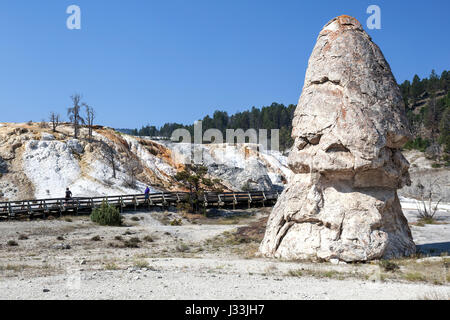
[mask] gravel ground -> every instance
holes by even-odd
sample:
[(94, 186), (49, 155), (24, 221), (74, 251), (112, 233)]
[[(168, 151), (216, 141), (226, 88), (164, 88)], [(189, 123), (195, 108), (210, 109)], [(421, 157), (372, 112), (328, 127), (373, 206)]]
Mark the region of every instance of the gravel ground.
[(318, 279), (311, 277), (291, 277), (252, 273), (248, 272), (254, 263), (263, 268), (272, 262), (242, 260), (220, 261), (221, 264), (227, 265), (227, 270), (217, 269), (210, 271), (218, 262), (217, 260), (171, 259), (158, 259), (154, 262), (156, 270), (129, 270), (94, 272), (79, 272), (80, 279), (77, 274), (55, 276), (25, 280), (16, 279), (0, 283), (0, 299), (143, 299), (160, 300), (183, 299), (251, 299), (265, 300), (272, 299), (293, 299), (297, 300), (324, 299), (418, 299), (431, 294), (450, 297), (450, 287), (419, 284), (392, 283), (351, 280)]
[[(346, 264), (285, 262), (280, 260), (258, 258), (253, 255), (258, 243), (236, 245), (213, 239), (268, 214), (269, 210), (251, 209), (243, 219), (226, 219), (189, 221), (185, 218), (181, 226), (168, 226), (172, 219), (180, 218), (176, 213), (142, 212), (126, 215), (127, 227), (100, 227), (90, 222), (87, 217), (74, 217), (72, 222), (61, 219), (51, 221), (11, 222), (0, 223), (0, 299), (215, 299), (302, 299), (421, 299), (427, 297), (450, 299), (450, 285), (445, 281), (439, 285), (422, 282), (413, 283), (403, 280), (381, 280), (379, 264)], [(418, 245), (434, 247), (441, 245), (445, 250), (450, 242), (450, 214), (445, 210), (440, 213), (440, 225), (411, 226), (414, 239)], [(117, 235), (125, 240), (134, 237), (140, 237), (139, 248), (115, 247), (110, 243), (120, 244)], [(410, 222), (415, 222), (414, 208), (405, 208), (405, 214)], [(5, 245), (11, 238), (18, 242), (18, 246)], [(147, 243), (143, 240), (145, 236), (151, 236), (153, 241)], [(94, 235), (100, 235), (101, 241), (92, 241)], [(60, 245), (69, 245), (71, 249), (61, 249)], [(24, 233), (29, 239), (18, 240)], [(62, 240), (55, 239), (62, 236)]]

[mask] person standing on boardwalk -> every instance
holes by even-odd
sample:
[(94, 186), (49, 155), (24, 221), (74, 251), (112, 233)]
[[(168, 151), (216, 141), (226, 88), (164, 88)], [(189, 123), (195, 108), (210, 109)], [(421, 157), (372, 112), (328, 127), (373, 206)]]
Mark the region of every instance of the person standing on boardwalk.
[(67, 204), (72, 198), (72, 193), (69, 188), (66, 188), (65, 196), (65, 200), (66, 206)]
[(147, 186), (145, 190), (145, 202), (148, 202), (149, 198), (150, 190), (151, 189)]
[(66, 200), (70, 200), (72, 197), (72, 193), (69, 188), (66, 188), (65, 196)]

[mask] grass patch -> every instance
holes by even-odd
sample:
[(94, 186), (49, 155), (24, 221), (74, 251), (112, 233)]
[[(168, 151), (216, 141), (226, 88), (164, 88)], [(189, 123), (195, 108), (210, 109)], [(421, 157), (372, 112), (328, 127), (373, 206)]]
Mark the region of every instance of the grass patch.
[(434, 218), (430, 217), (425, 217), (423, 218), (422, 218), (417, 221), (417, 225), (421, 224), (423, 226), (427, 224), (437, 224), (437, 222)]
[(369, 264), (378, 264), (380, 268), (380, 276), (381, 280), (385, 280), (405, 282), (405, 281), (412, 282), (422, 282), (437, 285), (442, 285), (448, 283), (450, 280), (450, 258), (446, 257), (428, 257), (421, 253), (417, 253), (411, 257), (389, 260), (384, 260), (377, 262), (374, 261)]
[(398, 270), (399, 270), (400, 267), (395, 263), (391, 261), (387, 260), (381, 260), (379, 263), (380, 267), (383, 268), (384, 271), (389, 272), (394, 272)]
[(426, 280), (426, 278), (422, 273), (418, 272), (409, 272), (404, 275), (404, 279), (405, 279), (412, 282), (425, 282)]
[(21, 272), (27, 269), (31, 268), (31, 266), (27, 265), (13, 265), (9, 264), (5, 266), (0, 266), (0, 271), (8, 271)]
[(105, 265), (104, 269), (107, 270), (119, 270), (119, 267), (113, 262), (111, 263), (109, 263)]
[(300, 270), (289, 270), (287, 274), (287, 276), (294, 277), (301, 277), (303, 276), (303, 272)]
[(317, 278), (325, 278), (342, 280), (348, 278), (353, 278), (358, 277), (358, 274), (354, 274), (346, 272), (340, 272), (333, 270), (310, 270), (302, 269), (300, 270), (289, 270), (286, 274), (286, 276), (292, 277), (296, 277), (309, 276)]
[[(397, 259), (396, 262), (401, 268), (400, 272), (385, 274), (386, 278), (394, 280), (404, 280), (412, 282), (424, 282), (436, 285), (441, 285), (450, 281), (450, 258), (443, 257), (439, 259), (430, 259), (428, 260), (419, 255), (416, 257), (412, 258)], [(417, 259), (417, 257), (422, 259)]]
[(134, 267), (136, 267), (141, 269), (144, 268), (148, 268), (149, 266), (148, 262), (144, 260), (137, 260), (136, 262), (135, 260)]

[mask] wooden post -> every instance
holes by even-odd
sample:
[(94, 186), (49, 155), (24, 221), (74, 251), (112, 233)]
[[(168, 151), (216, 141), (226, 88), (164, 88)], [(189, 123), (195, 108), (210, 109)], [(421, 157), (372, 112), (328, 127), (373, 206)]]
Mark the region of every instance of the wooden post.
[(8, 212), (9, 210), (8, 219), (9, 219), (11, 218), (13, 213), (12, 211), (12, 207), (10, 202), (8, 202)]
[(62, 206), (62, 201), (60, 200), (58, 200), (57, 203), (57, 204), (58, 209), (60, 216), (63, 208), (62, 209), (63, 204)]
[(79, 199), (77, 199), (76, 208), (76, 214), (78, 217), (79, 213), (79, 208), (80, 206)]
[(202, 194), (204, 195), (204, 207), (205, 209), (208, 205), (208, 200), (206, 196), (206, 193)]
[(262, 203), (263, 207), (265, 207), (265, 202), (267, 199), (267, 198), (264, 191), (261, 193), (263, 194), (263, 198)]
[(163, 207), (164, 209), (167, 205), (167, 202), (163, 191), (162, 195), (163, 203)]

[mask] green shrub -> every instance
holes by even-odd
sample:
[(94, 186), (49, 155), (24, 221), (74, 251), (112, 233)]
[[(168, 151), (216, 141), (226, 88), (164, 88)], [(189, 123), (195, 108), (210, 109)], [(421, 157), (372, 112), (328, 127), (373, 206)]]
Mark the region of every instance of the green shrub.
[(121, 226), (122, 224), (122, 219), (123, 219), (118, 209), (113, 206), (112, 206), (105, 202), (103, 202), (101, 206), (98, 208), (94, 209), (90, 217), (91, 221), (92, 221), (101, 225), (106, 226), (104, 225), (111, 226)]
[(173, 226), (181, 226), (182, 224), (182, 220), (180, 219), (173, 219), (175, 220), (171, 221), (170, 225)]
[(421, 152), (425, 152), (426, 149), (430, 144), (429, 140), (425, 139), (420, 138), (422, 137), (417, 137), (417, 138), (406, 143), (403, 148), (409, 150), (415, 149), (421, 151)]

